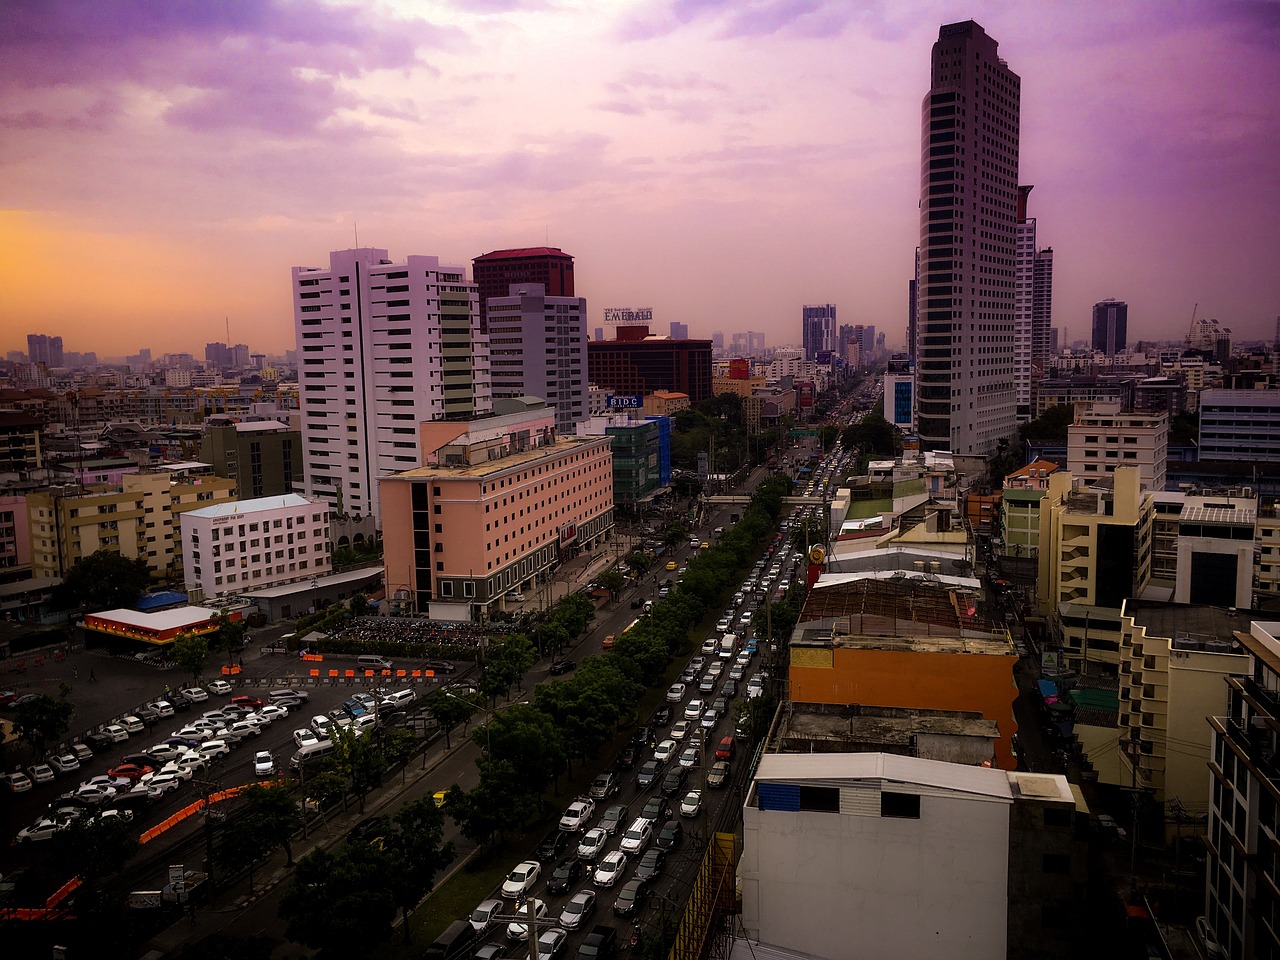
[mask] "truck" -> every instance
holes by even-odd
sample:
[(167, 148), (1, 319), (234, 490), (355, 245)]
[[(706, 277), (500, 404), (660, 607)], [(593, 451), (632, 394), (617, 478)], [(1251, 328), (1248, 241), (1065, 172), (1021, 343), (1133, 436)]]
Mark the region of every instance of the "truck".
[(617, 932), (615, 928), (601, 924), (596, 924), (588, 933), (581, 944), (577, 954), (577, 958), (591, 958), (591, 960), (603, 960), (614, 956), (617, 944)]
[(735, 655), (736, 651), (738, 637), (734, 634), (728, 633), (723, 635), (719, 647), (718, 655), (720, 659), (730, 659)]

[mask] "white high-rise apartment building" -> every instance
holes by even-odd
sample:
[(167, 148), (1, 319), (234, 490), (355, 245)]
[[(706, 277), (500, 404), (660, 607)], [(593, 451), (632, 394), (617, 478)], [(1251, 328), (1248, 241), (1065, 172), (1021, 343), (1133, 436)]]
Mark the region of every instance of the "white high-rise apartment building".
[(500, 399), (529, 395), (541, 398), (556, 411), (556, 430), (564, 434), (574, 433), (574, 424), (589, 417), (588, 401), (586, 299), (578, 297), (547, 296), (541, 283), (510, 284), (510, 296), (489, 298), (487, 309), (493, 399)]
[(1020, 118), (1020, 80), (998, 56), (997, 43), (973, 20), (942, 26), (932, 52), (931, 88), (923, 103), (920, 217), (920, 278), (918, 289), (916, 428), (926, 449), (949, 449), (956, 453), (983, 455), (993, 452), (999, 439), (1011, 436), (1016, 423), (1015, 352), (1015, 287), (1017, 280), (1018, 157)]
[(466, 281), (463, 266), (442, 265), (436, 256), (411, 256), (401, 263), (390, 262), (385, 249), (359, 248), (331, 252), (329, 268), (294, 267), (292, 274), (305, 478), (302, 493), (328, 501), (339, 513), (374, 517), (381, 526), (377, 478), (420, 465), (418, 424), (428, 420), (465, 419), (492, 411), (488, 338), (480, 330), (477, 286)]

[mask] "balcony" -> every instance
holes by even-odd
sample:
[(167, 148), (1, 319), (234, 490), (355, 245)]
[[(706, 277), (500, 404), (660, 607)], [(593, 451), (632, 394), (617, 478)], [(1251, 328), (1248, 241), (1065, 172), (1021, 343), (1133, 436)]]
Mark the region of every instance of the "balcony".
[(1214, 717), (1209, 720), (1213, 727), (1219, 729), (1229, 740), (1233, 742), (1253, 767), (1273, 784), (1280, 785), (1280, 766), (1277, 766), (1273, 739), (1266, 735), (1265, 728), (1248, 728), (1237, 719), (1229, 717)]

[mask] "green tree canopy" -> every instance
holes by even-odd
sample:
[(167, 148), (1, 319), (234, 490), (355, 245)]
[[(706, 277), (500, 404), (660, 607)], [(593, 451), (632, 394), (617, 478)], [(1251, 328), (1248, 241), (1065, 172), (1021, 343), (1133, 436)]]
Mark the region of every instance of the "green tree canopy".
[(298, 861), (293, 881), (279, 903), (279, 916), (286, 921), (285, 933), (289, 938), (318, 950), (325, 958), (346, 958), (370, 955), (370, 949), (388, 940), (397, 910), (395, 899), (386, 881), (387, 861), (376, 848), (367, 844), (346, 845), (334, 854), (319, 848)]
[(432, 798), (420, 798), (404, 805), (394, 816), (395, 829), (384, 838), (383, 851), (387, 860), (385, 875), (393, 900), (400, 907), (405, 940), (410, 940), (409, 912), (433, 889), (436, 874), (453, 859), (453, 844), (443, 842), (443, 815)]
[(192, 677), (193, 681), (198, 681), (206, 667), (210, 657), (208, 641), (204, 636), (184, 634), (176, 638), (171, 648), (171, 657), (182, 672)]
[(41, 694), (36, 699), (18, 706), (13, 723), (13, 731), (18, 738), (29, 745), (37, 756), (44, 757), (48, 743), (58, 741), (70, 728), (70, 722), (75, 706), (64, 696), (57, 698)]
[(81, 605), (88, 612), (119, 608), (132, 608), (151, 582), (150, 571), (144, 558), (130, 558), (111, 550), (101, 549), (89, 555), (77, 559), (68, 572), (62, 586), (63, 599), (67, 606)]

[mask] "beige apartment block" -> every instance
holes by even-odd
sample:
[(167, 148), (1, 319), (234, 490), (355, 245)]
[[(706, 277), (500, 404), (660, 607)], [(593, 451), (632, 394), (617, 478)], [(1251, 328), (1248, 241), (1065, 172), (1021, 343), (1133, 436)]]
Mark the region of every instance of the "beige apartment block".
[(1137, 413), (1121, 412), (1119, 405), (1098, 403), (1089, 411), (1081, 412), (1068, 428), (1068, 470), (1087, 482), (1110, 475), (1120, 466), (1133, 466), (1140, 470), (1143, 488), (1147, 490), (1162, 490), (1165, 486), (1168, 437), (1168, 417), (1166, 413)]

